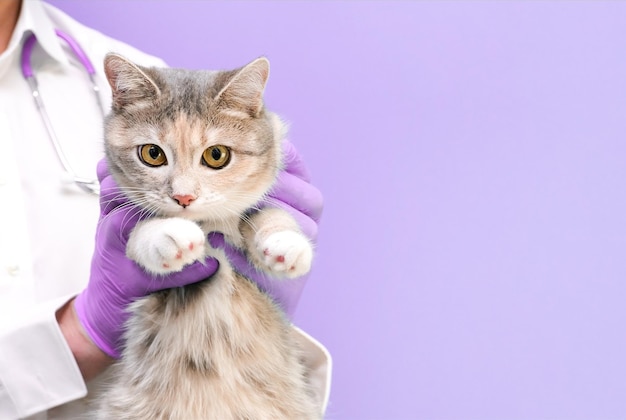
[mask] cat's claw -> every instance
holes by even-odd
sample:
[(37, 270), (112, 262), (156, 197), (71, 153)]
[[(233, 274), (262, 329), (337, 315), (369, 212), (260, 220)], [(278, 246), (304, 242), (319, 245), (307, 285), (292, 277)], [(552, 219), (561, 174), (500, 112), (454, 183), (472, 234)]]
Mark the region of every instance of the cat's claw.
[(262, 254), (262, 259), (268, 270), (273, 273), (291, 278), (302, 276), (310, 271), (313, 255), (313, 250), (312, 246), (306, 237), (299, 233), (291, 231), (282, 231), (271, 234), (262, 242), (258, 244), (259, 250)]

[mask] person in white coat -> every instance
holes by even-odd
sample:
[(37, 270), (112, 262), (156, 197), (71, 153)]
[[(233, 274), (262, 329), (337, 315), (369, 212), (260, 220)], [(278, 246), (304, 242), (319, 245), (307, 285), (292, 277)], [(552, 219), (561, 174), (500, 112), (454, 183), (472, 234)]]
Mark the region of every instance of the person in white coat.
[[(95, 80), (100, 89), (104, 111), (110, 106), (110, 90), (103, 74), (102, 63), (107, 52), (115, 51), (142, 65), (165, 65), (161, 60), (82, 25), (54, 7), (38, 0), (0, 0), (0, 177), (0, 316), (0, 419), (35, 418), (78, 418), (85, 410), (83, 398), (117, 355), (115, 345), (122, 329), (112, 312), (122, 312), (125, 303), (140, 296), (110, 296), (101, 291), (103, 282), (101, 272), (118, 269), (116, 265), (103, 268), (99, 258), (92, 259), (100, 210), (98, 197), (79, 188), (76, 177), (96, 180), (96, 166), (103, 156), (101, 137), (103, 115), (82, 65), (55, 30), (66, 33), (83, 48), (95, 68)], [(275, 197), (277, 204), (296, 213), (314, 237), (321, 208), (321, 195), (308, 181), (305, 168), (291, 145), (285, 171), (280, 177), (282, 196)], [(320, 403), (324, 408), (328, 401), (330, 378), (330, 355), (320, 343), (295, 327), (306, 350), (306, 363)], [(35, 73), (40, 94), (66, 160), (71, 163), (72, 177), (61, 163), (23, 73), (22, 50), (31, 33), (37, 37), (27, 66)], [(302, 278), (283, 292), (278, 288), (274, 297), (291, 315), (304, 284)], [(215, 270), (215, 265), (207, 264), (203, 271), (189, 269), (168, 284), (182, 285), (197, 281)], [(98, 300), (101, 312), (83, 302)], [(318, 197), (315, 202), (297, 203), (311, 197)], [(136, 274), (130, 281), (142, 281), (141, 274)], [(129, 274), (115, 271), (111, 278)], [(305, 188), (312, 194), (301, 194)]]

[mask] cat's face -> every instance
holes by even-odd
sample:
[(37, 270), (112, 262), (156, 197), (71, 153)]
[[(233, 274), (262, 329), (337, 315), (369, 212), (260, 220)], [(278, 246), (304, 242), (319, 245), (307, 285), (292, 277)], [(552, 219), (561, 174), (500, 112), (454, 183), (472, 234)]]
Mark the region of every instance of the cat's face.
[(280, 145), (284, 128), (278, 118), (263, 108), (262, 95), (269, 71), (267, 59), (259, 59), (240, 69), (228, 72), (209, 72), (167, 69), (150, 69), (139, 67), (116, 55), (109, 55), (105, 60), (106, 73), (113, 90), (113, 110), (107, 118), (105, 129), (105, 147), (110, 170), (122, 190), (130, 199), (144, 208), (162, 215), (183, 217), (198, 220), (221, 219), (237, 216), (260, 201), (274, 182), (280, 163)]

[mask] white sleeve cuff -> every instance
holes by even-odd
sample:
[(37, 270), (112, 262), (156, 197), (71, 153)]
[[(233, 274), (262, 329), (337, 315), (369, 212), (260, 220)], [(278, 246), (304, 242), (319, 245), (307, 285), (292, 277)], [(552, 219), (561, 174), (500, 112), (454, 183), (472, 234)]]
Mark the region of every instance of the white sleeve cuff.
[(312, 388), (315, 394), (316, 401), (321, 408), (321, 412), (325, 413), (329, 400), (332, 371), (332, 360), (329, 352), (322, 344), (306, 333), (294, 325), (293, 330), (298, 341), (304, 352), (304, 363), (308, 372), (308, 377)]
[(28, 313), (20, 323), (0, 332), (0, 419), (23, 418), (47, 410), (51, 408), (85, 396), (87, 390), (78, 366), (57, 322), (55, 313), (69, 298), (64, 299), (36, 308)]

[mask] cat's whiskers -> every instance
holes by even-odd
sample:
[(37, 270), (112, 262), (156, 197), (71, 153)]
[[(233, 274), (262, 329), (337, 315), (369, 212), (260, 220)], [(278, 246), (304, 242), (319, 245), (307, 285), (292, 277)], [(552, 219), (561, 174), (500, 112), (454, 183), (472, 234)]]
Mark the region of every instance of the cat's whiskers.
[(249, 226), (252, 230), (252, 231), (256, 233), (258, 231), (258, 227), (253, 223), (250, 217), (246, 214), (245, 213), (242, 217), (241, 215), (241, 220)]
[[(125, 212), (124, 217), (120, 224), (121, 232), (125, 229), (132, 219), (137, 218), (141, 220), (165, 213), (159, 204), (160, 196), (152, 190), (140, 187), (112, 187), (101, 192), (106, 193), (113, 190), (116, 192), (107, 196), (107, 200), (103, 200), (103, 205), (120, 202), (122, 202), (101, 219), (101, 223), (107, 219), (121, 212)], [(250, 217), (245, 214), (242, 216), (241, 211), (242, 205), (236, 205), (233, 203), (242, 203), (243, 207), (247, 207), (255, 211), (260, 210), (265, 203), (271, 203), (270, 197), (264, 195), (259, 198), (258, 194), (243, 192), (230, 192), (228, 199), (220, 207), (220, 212), (207, 214), (207, 219), (211, 219), (217, 221), (225, 221), (231, 219), (231, 216), (236, 216), (249, 226), (256, 233), (257, 227), (252, 223)], [(132, 197), (133, 203), (126, 201), (129, 196)]]
[[(113, 209), (101, 219), (100, 223), (102, 223), (109, 218), (114, 216), (121, 212), (125, 213), (120, 225), (120, 231), (123, 231), (136, 215), (139, 219), (143, 219), (151, 217), (158, 212), (158, 207), (154, 205), (153, 201), (141, 196), (138, 197), (134, 194), (130, 194), (128, 193), (139, 192), (144, 193), (149, 191), (141, 188), (121, 188), (116, 193), (109, 196), (107, 200), (101, 201), (105, 205), (122, 201), (121, 203)], [(135, 196), (134, 203), (126, 201), (129, 194)]]

